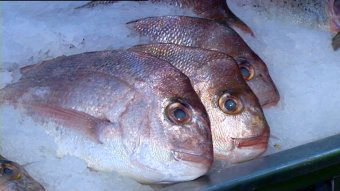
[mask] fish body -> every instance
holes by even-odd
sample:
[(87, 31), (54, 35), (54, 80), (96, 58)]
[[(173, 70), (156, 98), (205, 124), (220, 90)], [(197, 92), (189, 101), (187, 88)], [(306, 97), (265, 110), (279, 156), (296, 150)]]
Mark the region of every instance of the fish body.
[[(211, 126), (215, 159), (222, 159), (232, 163), (241, 162), (255, 158), (264, 152), (267, 148), (269, 133), (269, 127), (256, 97), (245, 82), (234, 59), (224, 53), (196, 48), (188, 47), (172, 44), (148, 44), (133, 46), (130, 50), (143, 52), (167, 61), (179, 69), (190, 78), (192, 85), (199, 96), (207, 111), (211, 122)], [(234, 108), (228, 110), (225, 106), (228, 102), (237, 104)]]
[(0, 155), (0, 191), (43, 191), (45, 190), (42, 185), (33, 179), (22, 166), (12, 161), (7, 160), (7, 159)]
[[(251, 29), (243, 22), (236, 16), (235, 16), (229, 8), (225, 0), (203, 0), (199, 1), (195, 0), (150, 0), (148, 1), (157, 4), (161, 4), (179, 7), (181, 8), (190, 9), (199, 17), (210, 19), (223, 23), (227, 24), (233, 28), (237, 28), (248, 34), (254, 35)], [(83, 7), (91, 8), (101, 4), (105, 5), (110, 4), (117, 2), (118, 1), (92, 1), (78, 8), (85, 8)], [(139, 0), (133, 0), (136, 1), (141, 1)]]
[(27, 66), (21, 69), (22, 77), (18, 82), (8, 85), (0, 91), (0, 100), (2, 104), (9, 104), (21, 106), (31, 115), (35, 118), (40, 117), (38, 121), (48, 119), (61, 124), (62, 128), (54, 132), (50, 130), (56, 141), (59, 155), (71, 155), (85, 160), (90, 168), (101, 171), (115, 171), (145, 183), (166, 183), (192, 180), (206, 173), (210, 167), (213, 159), (213, 151), (211, 137), (210, 123), (205, 109), (191, 85), (188, 77), (171, 65), (166, 62), (142, 53), (120, 50), (122, 51), (111, 51), (91, 52), (69, 56), (60, 57), (34, 65)]
[(332, 32), (336, 33), (340, 32), (340, 0), (239, 0), (235, 1), (237, 5), (246, 9), (251, 9), (256, 11), (270, 18), (279, 19), (279, 20), (304, 26), (308, 26), (312, 27), (319, 28)]
[(140, 36), (148, 38), (152, 43), (171, 43), (186, 46), (196, 47), (206, 49), (222, 52), (231, 56), (236, 60), (244, 77), (247, 81), (247, 83), (259, 100), (260, 104), (265, 107), (277, 104), (279, 100), (279, 94), (270, 76), (267, 68), (264, 62), (255, 54), (235, 31), (227, 26), (206, 19), (183, 16), (164, 16), (160, 17), (149, 17), (127, 23), (128, 27), (139, 34)]

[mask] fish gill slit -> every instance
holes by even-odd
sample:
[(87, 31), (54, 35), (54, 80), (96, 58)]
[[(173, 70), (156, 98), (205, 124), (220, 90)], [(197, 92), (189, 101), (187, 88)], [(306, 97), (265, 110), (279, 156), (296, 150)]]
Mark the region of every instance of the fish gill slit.
[(123, 129), (123, 125), (122, 120), (124, 115), (127, 114), (127, 113), (129, 109), (129, 107), (135, 99), (136, 98), (136, 94), (133, 94), (132, 98), (130, 99), (125, 107), (125, 109), (120, 113), (122, 114), (119, 114), (118, 120), (118, 124), (121, 129)]

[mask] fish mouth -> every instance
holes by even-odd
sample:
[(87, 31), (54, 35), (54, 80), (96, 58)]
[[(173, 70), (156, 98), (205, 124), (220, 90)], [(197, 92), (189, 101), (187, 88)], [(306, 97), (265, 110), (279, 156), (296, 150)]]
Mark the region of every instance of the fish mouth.
[(263, 109), (264, 108), (268, 108), (277, 105), (280, 99), (280, 95), (275, 85), (271, 82), (273, 84), (271, 88), (263, 92), (256, 92), (255, 90), (255, 95), (259, 96), (258, 97), (259, 102)]
[(269, 128), (266, 127), (262, 133), (258, 136), (256, 136), (248, 138), (232, 138), (235, 143), (236, 147), (241, 149), (242, 148), (248, 147), (252, 147), (260, 149), (264, 149), (267, 147), (269, 136)]
[(280, 99), (278, 99), (264, 103), (261, 105), (263, 109), (264, 108), (269, 108), (274, 106), (277, 105), (277, 104), (279, 100)]
[(187, 161), (192, 163), (196, 163), (203, 164), (206, 166), (211, 166), (212, 162), (213, 162), (213, 158), (210, 156), (203, 155), (206, 153), (201, 154), (189, 153), (190, 152), (176, 151), (172, 151), (173, 157), (174, 155), (175, 160), (180, 161)]
[(269, 127), (264, 127), (266, 128), (262, 131), (260, 135), (247, 138), (231, 138), (233, 142), (232, 144), (234, 145), (233, 149), (224, 153), (220, 154), (221, 153), (216, 153), (214, 157), (218, 160), (222, 160), (230, 162), (232, 164), (239, 163), (251, 160), (259, 156), (265, 152), (268, 144), (269, 134)]

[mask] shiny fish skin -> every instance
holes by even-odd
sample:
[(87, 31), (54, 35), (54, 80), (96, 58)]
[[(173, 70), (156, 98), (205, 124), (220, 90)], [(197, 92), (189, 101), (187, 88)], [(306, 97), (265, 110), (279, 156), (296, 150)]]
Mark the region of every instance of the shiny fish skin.
[[(198, 16), (204, 18), (210, 19), (221, 22), (221, 23), (225, 23), (234, 28), (238, 28), (244, 32), (254, 36), (252, 30), (243, 22), (236, 16), (235, 16), (229, 8), (225, 0), (199, 0), (201, 1), (193, 0), (149, 0), (150, 2), (155, 3), (163, 4), (183, 8), (191, 9)], [(77, 8), (91, 8), (101, 4), (103, 5), (112, 4), (118, 1), (92, 1), (81, 6)], [(137, 1), (144, 2), (139, 0), (133, 0)]]
[[(210, 123), (205, 109), (190, 83), (190, 79), (177, 69), (166, 62), (142, 53), (120, 50), (122, 51), (100, 51), (60, 57), (34, 65), (21, 68), (22, 78), (17, 82), (9, 85), (0, 91), (0, 102), (23, 106), (32, 116), (43, 115), (43, 119), (49, 117), (64, 126), (54, 134), (58, 149), (58, 155), (71, 155), (85, 160), (90, 168), (102, 171), (116, 171), (123, 175), (128, 176), (145, 183), (167, 183), (192, 180), (206, 173), (212, 164), (213, 156)], [(169, 116), (172, 116), (169, 107), (174, 105), (183, 104), (182, 110), (186, 111), (189, 120), (184, 123), (174, 123)]]
[(255, 54), (235, 31), (224, 25), (206, 19), (182, 16), (163, 16), (161, 17), (150, 17), (133, 21), (127, 23), (128, 27), (135, 31), (142, 37), (147, 37), (154, 43), (171, 43), (186, 46), (196, 47), (218, 51), (222, 52), (231, 56), (240, 64), (244, 64), (244, 62), (254, 68), (255, 74), (253, 78), (247, 81), (247, 83), (259, 100), (260, 104), (265, 107), (275, 105), (279, 100), (279, 94), (270, 76), (267, 68), (264, 62)]
[(7, 159), (0, 155), (0, 191), (45, 191), (45, 190), (42, 185), (41, 185), (30, 176), (22, 166), (12, 161), (7, 160)]
[[(241, 162), (252, 159), (260, 155), (266, 150), (268, 142), (269, 128), (259, 103), (256, 97), (245, 82), (235, 61), (230, 57), (225, 54), (219, 52), (171, 44), (150, 44), (146, 45), (136, 45), (129, 50), (144, 52), (156, 57), (167, 61), (179, 69), (190, 78), (192, 84), (195, 90), (198, 94), (208, 113), (211, 123), (215, 159), (223, 159), (232, 163)], [(226, 92), (230, 92), (242, 101), (243, 109), (240, 113), (234, 114), (226, 114), (219, 108), (218, 103), (219, 97)], [(238, 145), (246, 144), (251, 138), (254, 142), (244, 147)], [(239, 142), (234, 141), (239, 139)]]
[(245, 7), (245, 9), (252, 9), (267, 16), (268, 17), (283, 20), (288, 22), (311, 27), (321, 28), (328, 31), (336, 33), (340, 31), (340, 0), (270, 0), (239, 0), (234, 2), (239, 6)]

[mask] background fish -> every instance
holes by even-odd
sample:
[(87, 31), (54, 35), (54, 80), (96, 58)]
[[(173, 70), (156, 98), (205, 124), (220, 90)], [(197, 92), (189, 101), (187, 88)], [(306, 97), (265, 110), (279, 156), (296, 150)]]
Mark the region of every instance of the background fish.
[[(203, 18), (212, 19), (230, 25), (231, 27), (241, 29), (243, 32), (251, 34), (252, 36), (254, 35), (251, 29), (243, 22), (236, 16), (235, 16), (229, 8), (225, 0), (203, 0), (199, 1), (195, 0), (149, 0), (150, 2), (180, 7), (180, 8), (184, 8), (191, 9), (198, 16)], [(85, 7), (89, 8), (94, 7), (101, 4), (109, 4), (114, 3), (119, 1), (92, 1), (78, 8), (85, 8)], [(133, 1), (139, 1), (143, 2), (144, 1), (138, 0)]]
[(16, 163), (8, 160), (2, 156), (0, 154), (0, 190), (3, 191), (43, 191), (45, 190), (42, 185), (41, 185), (30, 176), (23, 167)]
[(259, 100), (260, 104), (263, 106), (269, 106), (277, 104), (279, 100), (279, 94), (270, 76), (267, 68), (264, 62), (255, 54), (235, 31), (224, 25), (205, 19), (182, 16), (164, 16), (160, 17), (151, 17), (138, 20), (127, 23), (130, 28), (142, 36), (147, 37), (153, 42), (166, 43), (171, 43), (186, 46), (196, 47), (218, 51), (225, 53), (233, 57), (239, 65), (242, 74), (247, 81), (247, 83)]
[(28, 112), (36, 117), (40, 115), (44, 118), (48, 117), (64, 125), (54, 136), (58, 147), (58, 154), (75, 156), (84, 160), (90, 168), (103, 171), (116, 171), (144, 183), (165, 183), (192, 180), (206, 173), (210, 167), (213, 159), (213, 152), (209, 120), (203, 105), (191, 85), (188, 77), (166, 62), (145, 54), (126, 51), (104, 51), (100, 52), (92, 52), (69, 56), (64, 56), (35, 65), (28, 66), (21, 69), (22, 77), (18, 82), (9, 85), (0, 91), (0, 102), (24, 106)]
[[(335, 33), (340, 33), (340, 0), (269, 0), (237, 0), (239, 1), (234, 1), (238, 6), (245, 7), (245, 9), (251, 9), (256, 11), (270, 18), (278, 19), (282, 21), (296, 24), (309, 27), (318, 28)], [(333, 48), (336, 49), (340, 46), (340, 43), (336, 43), (337, 39), (333, 39)]]
[(252, 159), (264, 152), (267, 148), (269, 133), (269, 128), (259, 103), (256, 97), (245, 82), (235, 61), (230, 57), (225, 54), (219, 52), (171, 44), (150, 44), (148, 45), (140, 45), (130, 48), (130, 50), (144, 52), (165, 60), (179, 69), (190, 78), (192, 84), (195, 90), (198, 94), (208, 113), (211, 122), (211, 126), (215, 159), (221, 159), (229, 161), (233, 163)]

